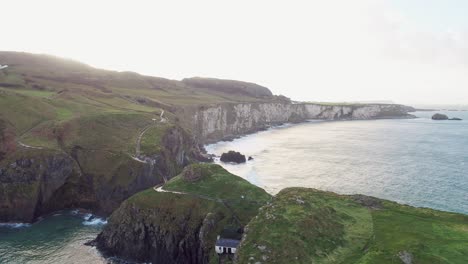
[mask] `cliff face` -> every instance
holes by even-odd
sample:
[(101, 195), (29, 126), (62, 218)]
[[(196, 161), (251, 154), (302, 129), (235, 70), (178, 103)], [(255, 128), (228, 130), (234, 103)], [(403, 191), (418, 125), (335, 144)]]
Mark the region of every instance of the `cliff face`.
[(285, 102), (278, 102), (276, 103), (254, 103), (222, 104), (214, 106), (202, 106), (197, 109), (183, 110), (186, 112), (184, 121), (190, 126), (197, 137), (204, 143), (217, 141), (223, 139), (257, 131), (265, 128), (271, 125), (275, 125), (287, 122), (301, 122), (311, 119), (334, 120), (348, 120), (367, 119), (390, 118), (403, 118), (412, 117), (408, 113), (412, 108), (400, 105), (387, 105), (383, 104), (361, 105), (334, 105), (312, 104), (293, 104)]
[(0, 222), (11, 222), (16, 221), (31, 222), (41, 215), (65, 208), (84, 208), (92, 210), (99, 214), (108, 215), (119, 206), (121, 202), (134, 194), (171, 178), (179, 173), (184, 166), (200, 158), (198, 147), (189, 135), (177, 126), (168, 131), (161, 139), (160, 153), (144, 158), (144, 162), (133, 159), (128, 154), (86, 149), (77, 146), (72, 149), (70, 153), (37, 149), (20, 149), (6, 156), (0, 163)]
[[(226, 213), (213, 202), (207, 201), (192, 197), (188, 197), (167, 193), (157, 193), (151, 189), (138, 194), (136, 198), (124, 202), (111, 216), (108, 224), (96, 240), (98, 248), (106, 254), (140, 262), (148, 262), (165, 264), (180, 263), (208, 263), (210, 250), (213, 246), (213, 240), (208, 246), (203, 242), (207, 234)], [(152, 205), (145, 204), (144, 200), (149, 198)], [(219, 213), (210, 213), (210, 211), (217, 212)]]
[(64, 185), (68, 178), (73, 176), (74, 168), (73, 160), (62, 154), (52, 155), (39, 155), (39, 153), (30, 153), (29, 155), (23, 156), (7, 164), (3, 163), (0, 167), (0, 204), (0, 221), (32, 221), (40, 210), (46, 205), (53, 195), (60, 187)]
[(108, 223), (95, 241), (98, 248), (106, 254), (140, 262), (146, 262), (166, 264), (179, 263), (214, 263), (217, 259), (214, 247), (217, 237), (226, 228), (238, 229), (246, 225), (257, 214), (260, 207), (271, 200), (271, 196), (261, 189), (249, 183), (245, 180), (231, 174), (218, 165), (212, 164), (191, 164), (181, 174), (170, 181), (163, 186), (163, 191), (157, 191), (151, 188), (134, 195), (125, 201), (109, 218)]

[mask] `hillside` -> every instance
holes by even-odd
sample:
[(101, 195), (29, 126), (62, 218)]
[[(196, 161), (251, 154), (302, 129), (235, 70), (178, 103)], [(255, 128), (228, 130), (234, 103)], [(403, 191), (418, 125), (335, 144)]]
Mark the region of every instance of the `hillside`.
[[(216, 263), (217, 257), (214, 248), (216, 237), (226, 228), (237, 230), (246, 225), (258, 212), (258, 208), (267, 203), (272, 197), (264, 191), (239, 177), (231, 174), (218, 165), (210, 164), (196, 164), (187, 167), (182, 173), (164, 185), (160, 191), (156, 188), (148, 189), (133, 196), (123, 203), (109, 218), (109, 223), (97, 239), (98, 248), (109, 255), (115, 255), (136, 261), (159, 263)], [(235, 192), (229, 192), (228, 189), (235, 189)]]
[(41, 215), (59, 209), (71, 207), (83, 207), (105, 215), (110, 213), (125, 199), (137, 192), (159, 183), (178, 174), (184, 166), (194, 161), (204, 159), (200, 154), (198, 143), (194, 140), (187, 128), (178, 122), (178, 118), (172, 112), (175, 107), (211, 103), (260, 101), (254, 96), (242, 94), (236, 95), (191, 86), (183, 82), (125, 72), (118, 72), (96, 69), (81, 63), (51, 56), (12, 52), (0, 52), (0, 64), (9, 66), (0, 70), (0, 192), (0, 221), (32, 221)]
[(274, 198), (272, 203), (260, 209), (260, 214), (249, 223), (246, 234), (239, 250), (238, 263), (354, 263), (358, 264), (377, 263), (465, 263), (468, 258), (468, 216), (402, 205), (392, 202), (364, 196), (347, 196), (305, 188), (289, 188), (283, 190)]
[(75, 61), (50, 56), (15, 52), (0, 52), (0, 64), (9, 66), (0, 70), (0, 198), (0, 221), (19, 221), (30, 222), (47, 213), (66, 208), (82, 207), (107, 216), (125, 199), (140, 191), (161, 183), (177, 175), (187, 164), (207, 160), (200, 146), (205, 143), (235, 137), (287, 122), (300, 122), (310, 119), (345, 120), (351, 119), (408, 118), (411, 108), (399, 105), (360, 105), (294, 104), (287, 98), (273, 95), (266, 87), (246, 82), (208, 78), (190, 78), (178, 81), (126, 72), (119, 72), (97, 69)]

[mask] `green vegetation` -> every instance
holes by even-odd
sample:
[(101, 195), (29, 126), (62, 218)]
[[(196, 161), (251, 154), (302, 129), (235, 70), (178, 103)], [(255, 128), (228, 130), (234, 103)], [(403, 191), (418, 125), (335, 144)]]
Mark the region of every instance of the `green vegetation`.
[[(162, 187), (167, 191), (184, 192), (180, 194), (168, 192), (157, 192), (152, 188), (134, 195), (125, 202), (125, 207), (138, 208), (141, 214), (146, 215), (145, 221), (164, 230), (171, 230), (175, 233), (180, 226), (190, 227), (188, 233), (199, 233), (196, 229), (208, 214), (212, 214), (215, 225), (206, 236), (208, 242), (206, 246), (213, 262), (217, 259), (213, 247), (217, 237), (225, 227), (242, 227), (258, 214), (258, 209), (271, 200), (271, 196), (262, 189), (251, 184), (239, 177), (231, 174), (218, 165), (210, 164), (191, 164), (180, 174)], [(157, 210), (158, 214), (150, 213)]]
[[(271, 200), (271, 196), (267, 192), (260, 188), (253, 185), (241, 177), (231, 174), (222, 167), (218, 165), (200, 163), (202, 164), (194, 164), (180, 175), (172, 179), (163, 186), (165, 190), (182, 192), (201, 195), (205, 195), (214, 198), (231, 201), (232, 200), (240, 200), (242, 199), (263, 204)], [(193, 169), (195, 174), (199, 174), (196, 179), (187, 179), (184, 174), (190, 169)]]
[[(68, 149), (76, 145), (86, 148), (134, 154), (137, 137), (142, 130), (152, 124), (152, 118), (159, 118), (162, 108), (173, 109), (180, 106), (228, 102), (241, 102), (267, 100), (267, 98), (257, 98), (255, 94), (241, 93), (205, 88), (185, 82), (141, 75), (129, 72), (116, 72), (96, 69), (81, 63), (51, 56), (12, 52), (0, 52), (0, 61), (11, 66), (0, 72), (0, 118), (10, 125), (17, 140), (29, 146), (59, 150)], [(169, 123), (156, 125), (147, 131), (141, 141), (141, 153), (146, 154), (154, 154), (160, 151), (159, 141), (166, 129), (173, 125), (175, 118), (168, 118)], [(225, 88), (233, 87), (240, 91), (244, 82), (225, 82)], [(166, 116), (174, 115), (167, 109)], [(204, 79), (200, 79), (203, 85)]]
[(468, 216), (463, 215), (401, 205), (391, 202), (385, 202), (385, 209), (372, 211), (374, 227), (374, 237), (371, 241), (369, 247), (369, 252), (365, 254), (359, 263), (398, 263), (397, 252), (407, 251), (413, 255), (414, 263), (467, 263), (468, 257)]
[(265, 204), (271, 200), (271, 196), (262, 189), (237, 176), (230, 173), (220, 166), (212, 164), (193, 164), (185, 169), (180, 175), (172, 179), (164, 185), (164, 189), (170, 191), (182, 192), (196, 196), (198, 195), (209, 198), (223, 201), (224, 206), (229, 207), (239, 220), (241, 225), (245, 225), (258, 213), (258, 208)]
[(367, 197), (376, 204), (369, 208), (365, 207), (355, 196), (345, 196), (304, 188), (289, 188), (280, 192), (269, 205), (261, 208), (259, 215), (249, 225), (246, 239), (241, 246), (239, 256), (239, 263), (254, 263), (258, 261), (269, 263), (357, 263), (361, 264), (382, 263), (403, 263), (399, 255), (411, 256), (413, 263), (465, 263), (468, 258), (468, 216), (406, 206)]
[(153, 126), (148, 128), (143, 135), (141, 139), (141, 153), (147, 155), (152, 155), (160, 152), (160, 149), (161, 141), (166, 132), (171, 128), (175, 126), (169, 123), (160, 123), (158, 120)]

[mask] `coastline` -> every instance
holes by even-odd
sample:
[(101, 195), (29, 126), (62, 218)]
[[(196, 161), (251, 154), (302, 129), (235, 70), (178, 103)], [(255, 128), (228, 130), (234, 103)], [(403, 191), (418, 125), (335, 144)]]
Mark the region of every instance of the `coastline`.
[[(240, 176), (247, 180), (251, 183), (264, 189), (273, 196), (283, 188), (298, 186), (302, 186), (349, 195), (362, 194), (373, 196), (420, 208), (427, 208), (455, 213), (468, 214), (468, 210), (463, 206), (460, 207), (460, 203), (448, 203), (454, 200), (454, 192), (446, 193), (438, 193), (441, 200), (428, 199), (426, 200), (414, 194), (410, 195), (405, 191), (399, 195), (396, 191), (390, 192), (387, 190), (383, 193), (379, 194), (376, 188), (373, 192), (355, 191), (351, 186), (337, 191), (336, 182), (331, 189), (330, 184), (320, 179), (320, 185), (301, 185), (299, 180), (293, 181), (290, 176), (284, 176), (284, 182), (277, 182), (279, 178), (271, 182), (273, 175), (276, 175), (270, 162), (271, 159), (280, 160), (281, 155), (273, 155), (270, 151), (278, 151), (277, 145), (272, 150), (271, 141), (276, 140), (283, 134), (287, 137), (288, 132), (281, 133), (280, 129), (292, 129), (295, 131), (300, 131), (302, 125), (315, 124), (330, 124), (337, 123), (337, 120), (310, 120), (306, 122), (285, 124), (281, 126), (273, 126), (267, 130), (245, 135), (238, 137), (234, 140), (226, 140), (204, 145), (207, 153), (216, 156), (214, 162), (222, 166), (232, 173)], [(243, 164), (232, 164), (219, 161), (219, 157), (222, 153), (230, 150), (238, 151), (247, 156), (252, 156), (254, 159)], [(401, 178), (405, 180), (406, 175), (420, 175), (414, 179), (424, 178), (424, 173), (419, 173), (411, 169), (406, 173), (403, 166), (397, 176), (390, 174), (386, 181), (396, 181)], [(443, 124), (438, 123), (425, 116), (418, 116), (412, 124), (426, 126), (434, 124), (438, 127), (450, 129)], [(292, 175), (305, 170), (292, 169)], [(365, 178), (371, 178), (374, 173), (367, 173), (368, 174)], [(405, 184), (406, 180), (403, 182), (395, 182), (396, 186), (401, 184)], [(350, 121), (375, 121), (373, 120), (347, 120)], [(450, 182), (444, 183), (445, 188), (450, 188), (445, 184), (451, 184)], [(279, 171), (286, 173), (280, 166)], [(358, 169), (352, 171), (357, 174)], [(292, 176), (296, 179), (301, 176)], [(298, 162), (292, 162), (297, 166)], [(275, 138), (272, 134), (278, 135)], [(440, 176), (447, 181), (444, 176)], [(410, 187), (405, 186), (405, 190)], [(331, 173), (335, 173), (332, 169)], [(393, 192), (393, 196), (389, 194)]]

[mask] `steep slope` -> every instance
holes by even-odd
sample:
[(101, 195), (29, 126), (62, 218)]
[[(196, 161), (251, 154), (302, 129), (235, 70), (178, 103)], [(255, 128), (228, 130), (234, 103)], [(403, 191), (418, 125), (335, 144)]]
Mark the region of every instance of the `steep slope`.
[[(0, 64), (9, 66), (0, 70), (0, 195), (0, 221), (31, 221), (42, 214), (55, 210), (70, 207), (85, 207), (99, 213), (108, 214), (119, 205), (121, 201), (139, 191), (177, 175), (185, 165), (197, 160), (203, 160), (199, 145), (205, 143), (256, 131), (271, 125), (287, 122), (299, 122), (310, 118), (327, 119), (361, 119), (388, 117), (407, 117), (408, 108), (396, 105), (342, 105), (292, 104), (289, 99), (274, 95), (266, 88), (252, 83), (204, 78), (193, 78), (177, 81), (125, 72), (119, 72), (97, 69), (81, 63), (51, 56), (14, 52), (0, 52)], [(60, 170), (53, 164), (59, 160), (68, 169)], [(33, 188), (26, 197), (20, 188)]]
[[(186, 168), (182, 174), (176, 177), (163, 186), (163, 191), (152, 188), (134, 195), (122, 204), (111, 216), (108, 224), (96, 240), (99, 249), (110, 255), (116, 255), (123, 258), (146, 262), (159, 263), (213, 263), (217, 258), (214, 251), (215, 238), (226, 227), (237, 229), (241, 228), (246, 224), (258, 213), (258, 208), (270, 200), (270, 196), (263, 190), (250, 184), (246, 181), (229, 173), (218, 165), (208, 164), (196, 164)], [(232, 188), (236, 192), (227, 192)]]
[(368, 119), (393, 118), (415, 118), (408, 113), (415, 110), (413, 108), (401, 105), (383, 104), (344, 104), (340, 105), (330, 104), (306, 103), (292, 103), (288, 101), (275, 101), (271, 102), (237, 103), (229, 103), (179, 108), (177, 114), (186, 126), (190, 128), (200, 141), (206, 143), (215, 142), (224, 139), (229, 139), (237, 136), (262, 130), (270, 126), (281, 124), (288, 122), (294, 123), (301, 122), (312, 119), (327, 120), (345, 120)]

